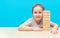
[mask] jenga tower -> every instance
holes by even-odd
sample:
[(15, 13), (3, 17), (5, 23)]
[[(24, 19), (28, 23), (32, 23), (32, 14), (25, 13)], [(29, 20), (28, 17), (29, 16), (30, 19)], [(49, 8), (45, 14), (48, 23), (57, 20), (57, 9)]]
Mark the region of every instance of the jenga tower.
[(46, 30), (50, 30), (50, 11), (43, 11), (43, 29)]

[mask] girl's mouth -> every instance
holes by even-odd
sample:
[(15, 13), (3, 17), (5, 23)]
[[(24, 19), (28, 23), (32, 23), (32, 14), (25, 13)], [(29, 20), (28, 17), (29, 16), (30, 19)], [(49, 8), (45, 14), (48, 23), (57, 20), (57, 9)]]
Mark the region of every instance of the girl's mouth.
[(38, 18), (40, 18), (40, 16), (35, 17)]

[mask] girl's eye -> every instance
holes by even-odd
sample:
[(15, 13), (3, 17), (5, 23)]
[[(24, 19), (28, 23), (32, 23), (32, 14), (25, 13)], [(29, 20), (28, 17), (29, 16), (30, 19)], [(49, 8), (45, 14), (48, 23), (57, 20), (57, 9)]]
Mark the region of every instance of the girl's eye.
[(34, 13), (37, 14), (37, 12)]
[(40, 11), (39, 14), (41, 13)]

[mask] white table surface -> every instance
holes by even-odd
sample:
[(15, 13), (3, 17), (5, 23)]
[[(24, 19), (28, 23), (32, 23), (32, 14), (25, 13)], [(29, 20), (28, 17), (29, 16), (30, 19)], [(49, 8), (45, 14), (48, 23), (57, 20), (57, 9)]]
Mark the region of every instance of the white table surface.
[(37, 32), (31, 31), (18, 31), (17, 28), (0, 28), (0, 38), (60, 38), (60, 29), (59, 29), (57, 34), (51, 34), (50, 31)]

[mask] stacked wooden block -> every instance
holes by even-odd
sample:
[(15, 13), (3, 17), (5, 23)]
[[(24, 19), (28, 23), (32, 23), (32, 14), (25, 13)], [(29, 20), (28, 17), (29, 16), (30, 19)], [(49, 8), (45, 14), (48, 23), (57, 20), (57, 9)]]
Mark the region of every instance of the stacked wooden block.
[(50, 11), (43, 11), (43, 29), (46, 30), (50, 30)]

